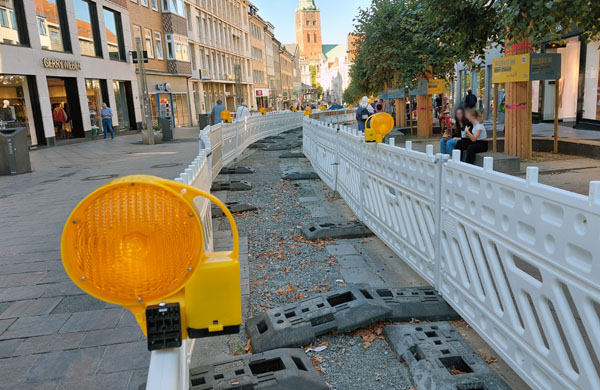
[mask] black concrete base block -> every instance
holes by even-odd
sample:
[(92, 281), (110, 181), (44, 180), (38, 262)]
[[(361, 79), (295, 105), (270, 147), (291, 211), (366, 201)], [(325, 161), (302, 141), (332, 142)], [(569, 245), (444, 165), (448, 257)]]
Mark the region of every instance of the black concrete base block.
[(244, 191), (252, 189), (252, 186), (250, 182), (243, 180), (236, 180), (232, 181), (226, 182), (221, 182), (217, 181), (212, 183), (211, 191), (226, 191), (224, 190), (233, 191)]
[[(245, 204), (236, 202), (226, 202), (225, 205), (232, 214), (247, 212), (252, 211), (256, 211), (257, 207), (249, 204)], [(224, 214), (219, 207), (213, 205), (211, 209), (212, 217), (215, 218), (222, 217)]]
[(282, 134), (289, 134), (298, 132), (302, 132), (304, 128), (300, 127), (298, 128), (297, 128), (289, 130), (282, 132)]
[(421, 287), (410, 287), (374, 289), (375, 292), (392, 310), (390, 314), (386, 319), (391, 321), (410, 322), (413, 318), (423, 321), (448, 321), (461, 319), (460, 315), (437, 293), (433, 287), (427, 286)]
[(294, 142), (290, 143), (279, 143), (268, 145), (266, 145), (263, 149), (263, 150), (268, 151), (279, 151), (292, 149), (300, 147), (302, 143), (297, 142)]
[(292, 172), (290, 173), (286, 173), (282, 175), (282, 179), (285, 180), (316, 180), (320, 179), (320, 178), (316, 172)]
[(280, 136), (270, 136), (265, 138), (264, 137), (263, 141), (266, 140), (270, 140), (268, 141), (275, 140), (281, 140), (285, 139), (284, 137)]
[(359, 238), (371, 236), (373, 235), (369, 228), (361, 222), (357, 221), (352, 221), (352, 222), (333, 224), (335, 223), (328, 223), (303, 227), (301, 230), (305, 237), (314, 241), (320, 239), (324, 239), (328, 238), (333, 239), (340, 239)]
[(264, 312), (246, 321), (246, 332), (251, 341), (253, 350), (260, 352), (278, 348), (289, 347), (307, 346), (319, 336), (333, 331), (346, 332), (371, 324), (385, 318), (391, 311), (384, 301), (367, 288), (363, 288), (359, 285), (351, 285), (337, 288), (327, 293), (318, 294), (309, 298)]
[(280, 349), (252, 355), (243, 355), (232, 357), (210, 364), (190, 370), (190, 390), (303, 390), (328, 390), (329, 387), (302, 349), (294, 349)]
[(385, 326), (383, 333), (386, 339), (399, 358), (407, 363), (412, 379), (418, 390), (457, 390), (474, 389), (497, 390), (510, 390), (509, 386), (499, 378), (484, 360), (475, 352), (448, 322), (434, 322), (432, 323), (423, 323)]
[(279, 154), (279, 158), (285, 159), (288, 158), (305, 158), (305, 156), (303, 152), (287, 152), (280, 155)]
[(251, 149), (261, 149), (267, 146), (267, 143), (265, 143), (261, 141), (260, 141), (249, 145), (248, 148)]
[(250, 174), (255, 172), (255, 170), (250, 167), (224, 167), (220, 172), (220, 174)]

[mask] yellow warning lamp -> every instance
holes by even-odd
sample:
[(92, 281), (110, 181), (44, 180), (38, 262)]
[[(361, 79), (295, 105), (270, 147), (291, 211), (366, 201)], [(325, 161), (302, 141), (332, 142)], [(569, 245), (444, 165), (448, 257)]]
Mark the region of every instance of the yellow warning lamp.
[(307, 107), (304, 112), (304, 116), (310, 116), (312, 113), (312, 109), (309, 107)]
[(365, 142), (374, 142), (381, 143), (386, 135), (393, 129), (394, 125), (394, 120), (390, 114), (386, 113), (378, 113), (369, 117), (366, 122), (365, 133)]
[(220, 115), (221, 119), (225, 122), (228, 123), (232, 123), (232, 118), (230, 112), (227, 110), (223, 110)]
[(296, 108), (292, 106), (291, 109), (292, 112), (296, 112), (298, 110)]
[(262, 106), (259, 110), (259, 111), (261, 114), (262, 115), (266, 115), (266, 109), (263, 107)]
[(354, 108), (353, 105), (349, 105), (347, 108), (349, 109), (353, 109)]
[[(61, 253), (64, 268), (75, 284), (87, 293), (101, 300), (123, 306), (131, 311), (147, 338), (149, 350), (179, 347), (183, 339), (238, 333), (241, 322), (241, 296), (238, 235), (236, 224), (229, 210), (217, 198), (196, 188), (153, 176), (137, 175), (117, 179), (94, 191), (78, 204), (69, 217), (64, 227), (61, 244)], [(229, 221), (233, 237), (233, 250), (226, 252), (206, 252), (202, 224), (194, 199), (207, 198), (221, 209)]]

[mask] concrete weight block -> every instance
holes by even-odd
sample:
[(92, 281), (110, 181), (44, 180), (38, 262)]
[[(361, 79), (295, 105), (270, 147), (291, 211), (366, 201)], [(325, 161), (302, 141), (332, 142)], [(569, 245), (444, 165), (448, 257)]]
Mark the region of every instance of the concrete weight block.
[(333, 223), (327, 223), (300, 228), (306, 238), (313, 241), (320, 239), (324, 239), (328, 238), (335, 239), (341, 239), (358, 238), (371, 236), (374, 234), (362, 222), (356, 221), (335, 224)]
[(423, 321), (442, 321), (459, 320), (461, 318), (443, 298), (431, 286), (425, 286), (421, 287), (382, 288), (373, 289), (376, 294), (391, 308), (391, 313), (386, 319), (392, 321), (409, 322), (414, 318)]
[(316, 172), (289, 172), (291, 173), (286, 173), (282, 175), (282, 179), (285, 180), (295, 181), (298, 180), (316, 180), (320, 179), (320, 178)]
[(250, 182), (243, 180), (234, 180), (227, 182), (221, 181), (217, 181), (213, 182), (211, 187), (211, 191), (246, 191), (252, 189), (252, 186)]
[(220, 172), (220, 174), (248, 174), (255, 173), (255, 170), (250, 167), (224, 167)]
[[(251, 211), (256, 211), (258, 207), (248, 204), (241, 203), (235, 202), (226, 202), (225, 205), (229, 210), (233, 214), (246, 212)], [(211, 209), (212, 217), (215, 218), (221, 217), (225, 214), (218, 207), (213, 205)]]

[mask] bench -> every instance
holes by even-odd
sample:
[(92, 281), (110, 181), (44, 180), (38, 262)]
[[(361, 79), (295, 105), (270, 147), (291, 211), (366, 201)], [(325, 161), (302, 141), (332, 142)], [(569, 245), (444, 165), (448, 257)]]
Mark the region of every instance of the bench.
[(483, 167), (483, 162), (485, 157), (493, 157), (494, 161), (493, 165), (493, 169), (498, 172), (509, 173), (520, 172), (520, 163), (521, 161), (519, 157), (507, 155), (498, 152), (489, 151), (485, 153), (480, 153), (476, 154), (475, 165)]

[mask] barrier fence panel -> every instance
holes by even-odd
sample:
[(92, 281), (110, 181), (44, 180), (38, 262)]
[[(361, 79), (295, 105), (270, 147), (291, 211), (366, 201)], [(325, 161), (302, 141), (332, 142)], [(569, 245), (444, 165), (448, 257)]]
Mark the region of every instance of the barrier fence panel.
[[(229, 124), (220, 124), (212, 126), (208, 126), (199, 133), (199, 154), (194, 160), (175, 180), (182, 183), (198, 188), (206, 192), (210, 192), (212, 182), (224, 166), (228, 165), (238, 157), (248, 145), (265, 137), (302, 126), (303, 113), (295, 113), (284, 112), (261, 116), (256, 116)], [(146, 387), (147, 390), (162, 390), (166, 389), (179, 390), (189, 389), (189, 365), (194, 346), (194, 340), (184, 340), (181, 348), (152, 351)], [(194, 200), (202, 222), (205, 250), (213, 252), (213, 233), (212, 228), (211, 205), (210, 201), (204, 198)]]
[(326, 184), (339, 192), (356, 215), (397, 254), (439, 291), (454, 308), (532, 388), (541, 390), (600, 389), (600, 182), (591, 182), (589, 196), (583, 196), (537, 183), (537, 168), (528, 168), (527, 180), (492, 171), (493, 161), (487, 156), (483, 169), (460, 162), (460, 151), (456, 151), (450, 162), (446, 156), (434, 155), (430, 145), (425, 153), (413, 151), (409, 141), (404, 149), (390, 145), (365, 143), (362, 134), (355, 129), (330, 123), (327, 115), (320, 113), (304, 119), (304, 152), (316, 171)]
[(599, 320), (600, 308), (600, 183), (593, 183), (589, 198), (537, 183), (538, 168), (529, 168), (526, 180), (493, 171), (491, 158), (487, 160), (484, 169), (461, 163), (459, 152), (443, 167), (442, 234), (442, 281), (440, 289), (446, 299), (481, 336), (530, 384), (539, 389), (600, 389), (600, 324)]

